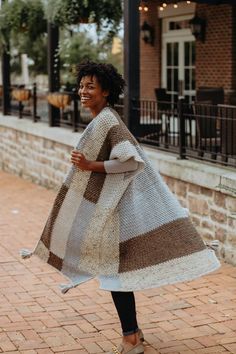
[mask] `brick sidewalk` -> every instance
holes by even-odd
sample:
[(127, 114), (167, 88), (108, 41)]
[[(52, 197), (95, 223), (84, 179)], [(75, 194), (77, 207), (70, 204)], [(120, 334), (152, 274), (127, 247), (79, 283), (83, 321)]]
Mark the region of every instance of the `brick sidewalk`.
[[(0, 252), (0, 275), (1, 279), (0, 302), (0, 353), (44, 354), (57, 353), (75, 354), (90, 353), (98, 354), (109, 351), (111, 346), (120, 342), (120, 327), (109, 292), (99, 291), (96, 280), (83, 284), (62, 296), (57, 285), (66, 281), (59, 273), (49, 266), (42, 263), (36, 256), (28, 260), (21, 260), (17, 253), (21, 247), (33, 248), (40, 235), (56, 193), (14, 176), (0, 171), (0, 233), (1, 237)], [(236, 269), (229, 265), (223, 265), (219, 271), (194, 281), (136, 293), (139, 322), (147, 340), (145, 353), (177, 354), (204, 353), (236, 353)]]

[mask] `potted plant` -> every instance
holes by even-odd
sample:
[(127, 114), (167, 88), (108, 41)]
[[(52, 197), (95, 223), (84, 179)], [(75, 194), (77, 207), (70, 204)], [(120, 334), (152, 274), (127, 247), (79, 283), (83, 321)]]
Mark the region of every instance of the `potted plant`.
[(16, 88), (12, 90), (12, 97), (18, 101), (20, 102), (29, 100), (31, 96), (31, 91), (29, 89), (21, 88)]
[(0, 10), (0, 25), (1, 41), (3, 45), (6, 37), (12, 32), (16, 34), (20, 32), (27, 32), (31, 40), (35, 40), (39, 34), (41, 34), (47, 30), (46, 24), (46, 20), (44, 14), (44, 8), (43, 4), (41, 0), (33, 0), (29, 1), (23, 0), (13, 0), (4, 2)]
[(104, 26), (108, 27), (112, 32), (116, 32), (120, 23), (122, 16), (122, 8), (120, 0), (48, 0), (46, 12), (48, 20), (53, 23), (59, 26), (64, 26), (74, 24), (83, 23), (96, 22), (98, 29)]
[(63, 110), (66, 106), (70, 105), (71, 101), (71, 97), (67, 94), (66, 94), (59, 92), (52, 92), (47, 95), (47, 99), (50, 104), (54, 106)]

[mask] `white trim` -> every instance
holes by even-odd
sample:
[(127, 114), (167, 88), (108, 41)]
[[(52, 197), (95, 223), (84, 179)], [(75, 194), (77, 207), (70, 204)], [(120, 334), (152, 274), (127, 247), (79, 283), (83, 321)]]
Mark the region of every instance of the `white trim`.
[(172, 22), (187, 20), (189, 20), (193, 18), (193, 14), (189, 14), (187, 15), (183, 15), (176, 17), (172, 17), (164, 18), (162, 21), (162, 35), (174, 35), (178, 36), (183, 33), (183, 34), (188, 33), (186, 34), (191, 34), (190, 27), (185, 29), (177, 30), (169, 30), (169, 23)]
[(192, 2), (191, 4), (188, 4), (184, 1), (178, 3), (178, 7), (176, 10), (171, 4), (169, 5), (162, 11), (159, 10), (159, 5), (157, 8), (158, 14), (158, 18), (162, 18), (171, 17), (188, 14), (194, 14), (196, 10), (196, 3)]

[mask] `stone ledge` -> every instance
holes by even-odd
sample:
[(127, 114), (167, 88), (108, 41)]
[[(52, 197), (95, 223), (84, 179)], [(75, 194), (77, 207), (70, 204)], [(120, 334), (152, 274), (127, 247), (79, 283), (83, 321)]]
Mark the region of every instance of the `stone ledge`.
[[(171, 177), (203, 187), (218, 191), (236, 197), (236, 169), (220, 166), (215, 166), (205, 162), (195, 160), (177, 160), (176, 155), (166, 152), (160, 151), (152, 147), (142, 146), (153, 164), (161, 174)], [(9, 128), (50, 140), (72, 147), (76, 145), (81, 135), (81, 131), (76, 133), (69, 129), (58, 127), (50, 127), (45, 123), (38, 122), (34, 123), (30, 120), (26, 119), (22, 119), (12, 116), (2, 116), (0, 113), (0, 126)]]
[(20, 119), (14, 116), (4, 116), (0, 114), (0, 126), (11, 128), (15, 130), (30, 134), (35, 136), (40, 137), (60, 143), (69, 146), (74, 147), (77, 143), (82, 133), (77, 133), (72, 131), (72, 129), (68, 129), (59, 127), (49, 127), (47, 123), (41, 122), (34, 123), (32, 120), (24, 118)]
[(153, 164), (158, 169), (160, 173), (169, 177), (172, 177), (182, 181), (190, 183), (203, 187), (222, 192), (222, 193), (236, 197), (236, 169), (222, 166), (214, 166), (209, 163), (196, 160), (178, 160), (175, 155), (167, 152), (159, 151), (157, 149), (145, 146), (144, 148), (149, 157)]

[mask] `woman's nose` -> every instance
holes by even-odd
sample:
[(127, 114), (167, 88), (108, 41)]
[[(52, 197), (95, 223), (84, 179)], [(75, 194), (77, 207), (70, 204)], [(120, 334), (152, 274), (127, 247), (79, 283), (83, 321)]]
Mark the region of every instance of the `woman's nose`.
[(83, 87), (79, 89), (79, 93), (80, 95), (86, 92), (87, 91), (85, 87)]

